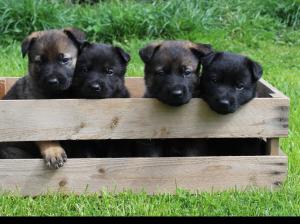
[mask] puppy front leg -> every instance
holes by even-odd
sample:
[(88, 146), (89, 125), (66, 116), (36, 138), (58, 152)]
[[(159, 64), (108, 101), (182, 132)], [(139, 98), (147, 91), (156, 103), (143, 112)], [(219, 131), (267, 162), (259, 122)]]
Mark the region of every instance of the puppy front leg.
[(67, 156), (65, 150), (63, 149), (58, 141), (38, 141), (40, 142), (36, 142), (36, 143), (39, 148), (40, 152), (43, 157), (46, 164), (49, 168), (52, 168), (57, 169), (63, 166), (67, 159)]

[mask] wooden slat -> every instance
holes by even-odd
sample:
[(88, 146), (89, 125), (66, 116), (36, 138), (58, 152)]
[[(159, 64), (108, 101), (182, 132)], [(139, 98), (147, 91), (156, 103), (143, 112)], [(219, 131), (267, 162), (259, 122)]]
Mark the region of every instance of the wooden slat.
[(273, 98), (284, 98), (288, 99), (288, 97), (286, 96), (276, 88), (269, 83), (265, 80), (264, 79), (260, 79), (258, 85), (258, 90), (259, 88), (261, 92), (264, 92), (264, 95), (268, 95), (272, 97)]
[(285, 99), (275, 98), (256, 98), (242, 107), (233, 114), (221, 115), (212, 111), (202, 99), (192, 99), (188, 104), (178, 107), (172, 107), (164, 104), (155, 99), (132, 98), (134, 99), (114, 99), (92, 100), (77, 99), (55, 100), (6, 100), (0, 101), (0, 141), (24, 141), (82, 139), (124, 139), (165, 138), (218, 138), (273, 137), (286, 136), (288, 132), (288, 104)]
[(4, 93), (7, 93), (10, 89), (20, 77), (7, 77), (6, 80), (6, 92)]
[(271, 139), (267, 139), (267, 151), (269, 155), (279, 155), (279, 148), (280, 150), (279, 143), (279, 138), (269, 138)]
[(6, 91), (6, 83), (5, 78), (0, 78), (0, 99), (5, 95)]
[(200, 191), (223, 190), (232, 188), (243, 189), (250, 186), (266, 187), (271, 189), (279, 185), (284, 179), (287, 173), (287, 156), (231, 156), (225, 157), (222, 156), (218, 157), (206, 157), (132, 158), (117, 158), (69, 159), (63, 168), (56, 170), (50, 170), (46, 168), (42, 160), (38, 159), (0, 160), (0, 188), (4, 191), (17, 191), (23, 195), (35, 195), (49, 192), (73, 192), (78, 193), (97, 192), (104, 189), (114, 193), (119, 192), (125, 189), (130, 189), (136, 192), (144, 190), (150, 194), (167, 192), (174, 193), (177, 187), (193, 191)]
[(133, 77), (129, 77), (125, 79), (125, 84), (126, 86), (129, 90), (132, 98), (142, 98), (144, 94), (145, 90), (145, 88), (144, 79), (140, 77), (137, 78)]

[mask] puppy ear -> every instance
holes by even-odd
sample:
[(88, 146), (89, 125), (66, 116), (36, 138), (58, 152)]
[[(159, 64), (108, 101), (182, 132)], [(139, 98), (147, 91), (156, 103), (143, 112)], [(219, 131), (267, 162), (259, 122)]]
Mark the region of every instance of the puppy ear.
[(32, 33), (23, 40), (21, 47), (22, 57), (24, 58), (30, 49), (30, 48), (33, 44), (36, 39), (40, 36), (42, 32), (34, 32)]
[(146, 63), (150, 62), (152, 58), (155, 53), (159, 48), (162, 45), (159, 43), (155, 43), (153, 44), (147, 45), (147, 46), (139, 50), (139, 54), (141, 59), (142, 59), (144, 63)]
[(92, 44), (89, 42), (85, 40), (84, 42), (83, 40), (80, 46), (80, 51), (81, 51), (86, 48), (90, 47)]
[(263, 72), (262, 66), (258, 63), (248, 58), (246, 58), (246, 62), (248, 67), (250, 70), (252, 74), (253, 80), (255, 81), (259, 80), (262, 76)]
[(207, 55), (202, 57), (201, 60), (201, 64), (205, 67), (209, 66), (213, 61), (222, 56), (222, 52), (213, 52)]
[(212, 46), (209, 44), (195, 43), (191, 43), (189, 47), (191, 50), (199, 59), (203, 57), (212, 53), (213, 51)]
[(84, 32), (76, 28), (69, 27), (71, 28), (67, 28), (63, 29), (63, 32), (71, 39), (78, 49), (80, 49), (82, 45), (86, 38), (86, 36)]
[(131, 58), (130, 55), (121, 48), (119, 47), (114, 47), (114, 48), (124, 61), (126, 64), (130, 61)]

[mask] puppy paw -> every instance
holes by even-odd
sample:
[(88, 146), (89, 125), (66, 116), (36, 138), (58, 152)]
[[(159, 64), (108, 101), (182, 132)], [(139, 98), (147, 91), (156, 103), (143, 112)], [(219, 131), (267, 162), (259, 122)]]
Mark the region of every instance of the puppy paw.
[(67, 156), (63, 148), (59, 146), (55, 146), (57, 147), (51, 147), (44, 151), (43, 155), (46, 166), (52, 169), (57, 169), (63, 166), (64, 164), (67, 160)]

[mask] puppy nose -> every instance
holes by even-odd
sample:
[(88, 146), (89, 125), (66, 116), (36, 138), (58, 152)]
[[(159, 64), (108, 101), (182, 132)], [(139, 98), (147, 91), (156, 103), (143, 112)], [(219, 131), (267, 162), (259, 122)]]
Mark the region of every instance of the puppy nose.
[(179, 89), (175, 90), (174, 90), (171, 92), (174, 97), (181, 97), (183, 95), (183, 91)]
[(231, 105), (230, 104), (229, 100), (223, 99), (224, 100), (220, 100), (219, 102), (223, 107), (227, 108)]
[(52, 78), (48, 80), (48, 83), (51, 85), (57, 85), (59, 82), (57, 78)]
[(90, 88), (94, 91), (95, 91), (99, 92), (101, 89), (100, 84), (98, 83), (94, 83), (90, 85)]

